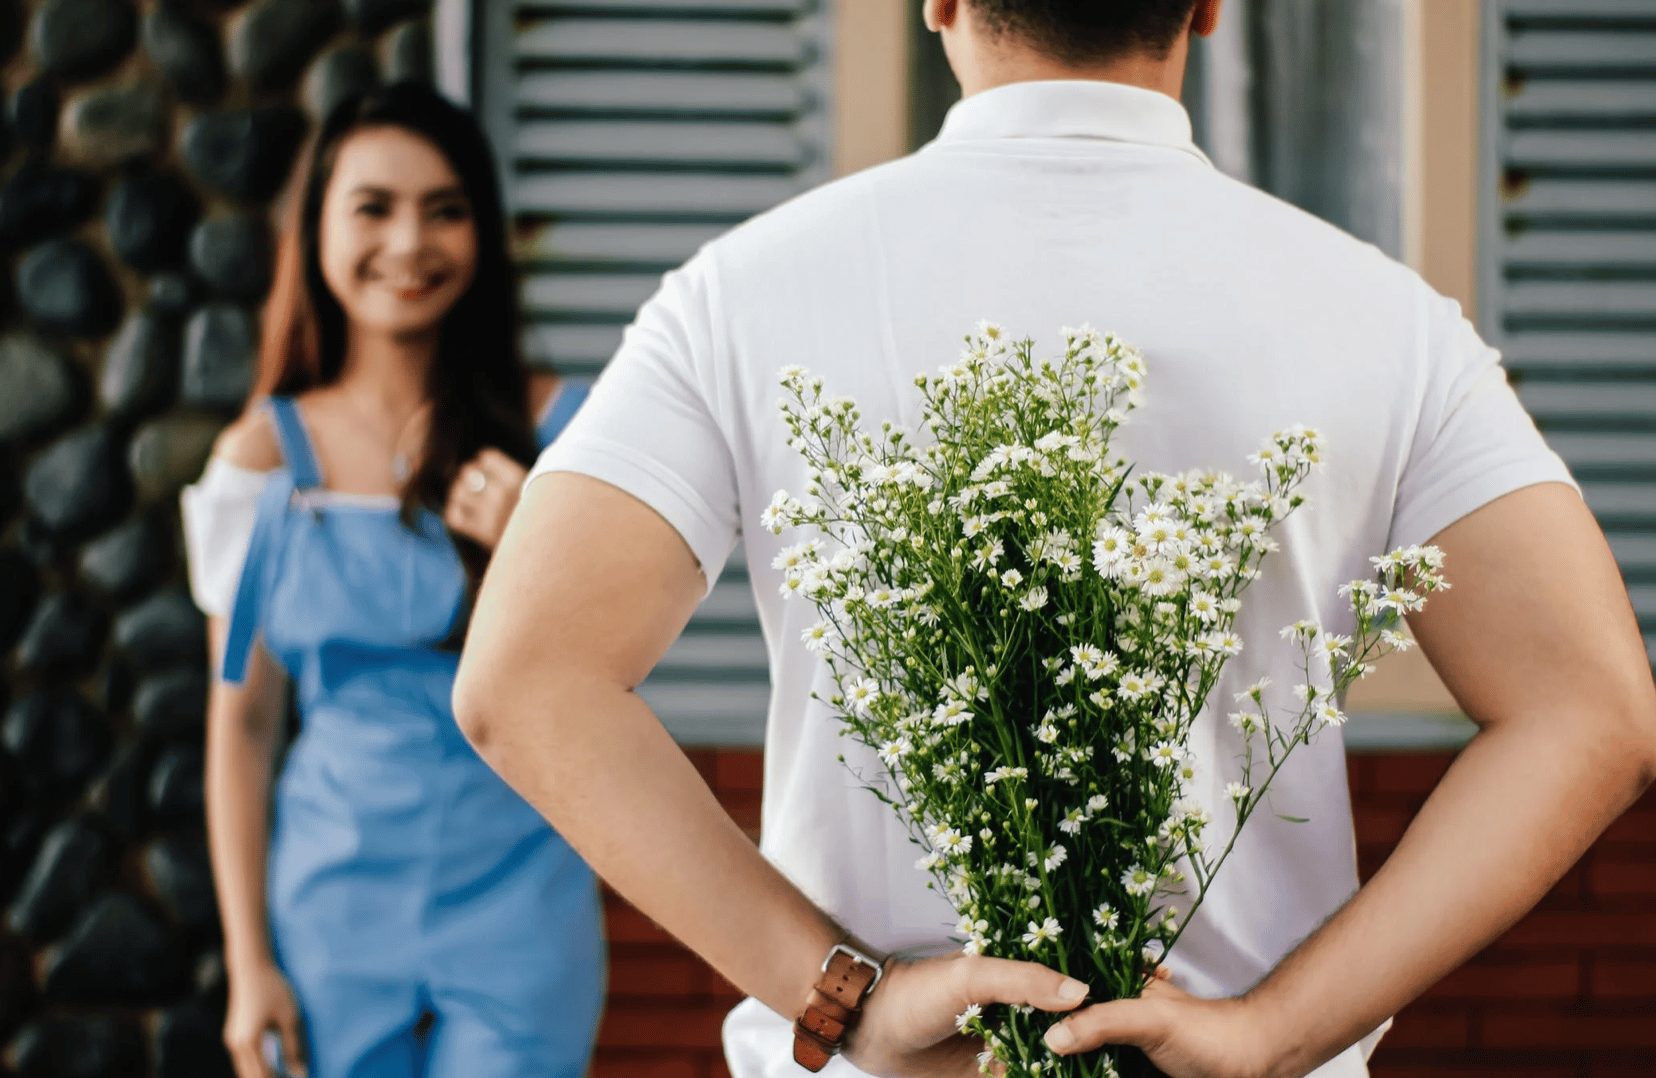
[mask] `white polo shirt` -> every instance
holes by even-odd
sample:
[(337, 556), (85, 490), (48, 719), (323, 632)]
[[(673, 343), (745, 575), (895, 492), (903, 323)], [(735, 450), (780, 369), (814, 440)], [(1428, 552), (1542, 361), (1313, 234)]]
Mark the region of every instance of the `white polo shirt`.
[[(580, 414), (533, 470), (582, 472), (627, 490), (679, 530), (712, 583), (742, 535), (768, 651), (772, 689), (765, 744), (761, 850), (805, 893), (858, 935), (883, 950), (949, 951), (956, 915), (914, 864), (918, 851), (894, 816), (835, 757), (842, 752), (861, 773), (878, 774), (878, 758), (837, 733), (837, 720), (809, 695), (830, 695), (828, 670), (799, 640), (816, 615), (806, 602), (781, 600), (772, 556), (795, 537), (764, 532), (757, 518), (778, 488), (803, 493), (807, 480), (778, 415), (778, 368), (800, 363), (858, 401), (866, 422), (918, 419), (914, 375), (953, 360), (972, 325), (987, 318), (1052, 350), (1061, 327), (1086, 322), (1136, 343), (1147, 358), (1146, 402), (1117, 438), (1142, 471), (1211, 467), (1254, 478), (1246, 458), (1271, 431), (1300, 421), (1323, 432), (1328, 465), (1302, 488), (1309, 500), (1276, 533), (1282, 547), (1246, 592), (1237, 625), (1248, 650), (1231, 662), (1192, 734), (1204, 793), (1219, 820), (1231, 818), (1222, 789), (1236, 775), (1240, 745), (1224, 716), (1236, 690), (1267, 673), (1278, 683), (1272, 714), (1287, 717), (1297, 653), (1276, 630), (1305, 616), (1343, 634), (1355, 626), (1337, 586), (1372, 574), (1367, 557), (1419, 542), (1493, 499), (1531, 483), (1574, 482), (1510, 390), (1497, 354), (1481, 342), (1455, 303), (1436, 294), (1410, 270), (1312, 216), (1218, 173), (1193, 143), (1186, 111), (1170, 97), (1115, 83), (1071, 81), (1010, 84), (957, 103), (936, 140), (908, 158), (829, 184), (759, 217), (704, 247), (644, 306)], [(1326, 730), (1283, 771), (1169, 962), (1179, 983), (1205, 997), (1245, 991), (1354, 893), (1359, 881), (1340, 732)], [(725, 1021), (725, 1048), (735, 1078), (792, 1077), (790, 1019), (747, 999)], [(1323, 1078), (1362, 1077), (1372, 1037), (1316, 1072)], [(839, 1057), (822, 1073), (842, 1078), (862, 1073)]]

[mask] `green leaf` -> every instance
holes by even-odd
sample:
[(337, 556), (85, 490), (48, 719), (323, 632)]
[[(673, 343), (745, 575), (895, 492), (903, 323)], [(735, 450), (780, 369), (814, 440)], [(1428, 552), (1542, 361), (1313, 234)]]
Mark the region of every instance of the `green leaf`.
[(1298, 823), (1310, 823), (1309, 818), (1292, 816), (1281, 814), (1277, 814), (1278, 818), (1287, 822)]

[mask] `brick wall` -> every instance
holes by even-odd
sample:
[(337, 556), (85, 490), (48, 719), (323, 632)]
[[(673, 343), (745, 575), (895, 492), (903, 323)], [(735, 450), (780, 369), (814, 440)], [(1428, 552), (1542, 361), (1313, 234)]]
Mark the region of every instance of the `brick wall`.
[[(1653, 793), (1620, 820), (1534, 911), (1496, 944), (1403, 1012), (1374, 1060), (1373, 1078), (1653, 1078), (1656, 1074), (1656, 797)], [(593, 1078), (721, 1078), (728, 1075), (718, 1046), (720, 1021), (741, 995), (643, 916), (612, 894), (607, 896), (612, 954), (610, 997)], [(1350, 771), (1364, 878), (1381, 863), (1452, 758), (1444, 753), (1352, 757)], [(737, 821), (757, 838), (760, 773), (759, 752), (702, 749), (690, 755)]]

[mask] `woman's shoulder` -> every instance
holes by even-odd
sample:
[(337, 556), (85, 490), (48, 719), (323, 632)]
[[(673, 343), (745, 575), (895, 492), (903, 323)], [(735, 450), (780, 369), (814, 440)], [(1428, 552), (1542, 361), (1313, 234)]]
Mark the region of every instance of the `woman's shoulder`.
[(245, 412), (221, 431), (213, 446), (212, 456), (240, 468), (257, 471), (268, 471), (280, 467), (283, 461), (278, 435), (268, 409), (256, 406)]
[(545, 418), (563, 384), (562, 378), (554, 372), (534, 371), (529, 374), (528, 396), (532, 421), (537, 424)]

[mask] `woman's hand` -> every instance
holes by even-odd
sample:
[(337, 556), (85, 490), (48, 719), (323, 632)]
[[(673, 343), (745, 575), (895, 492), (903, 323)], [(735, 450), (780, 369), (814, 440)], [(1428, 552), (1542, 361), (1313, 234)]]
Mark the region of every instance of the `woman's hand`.
[(281, 1039), (284, 1077), (304, 1078), (307, 1069), (299, 1010), (288, 982), (274, 963), (266, 962), (230, 978), (226, 1018), (222, 1039), (229, 1052), (237, 1078), (277, 1078), (264, 1059), (263, 1042), (268, 1031), (275, 1031)]
[(527, 473), (521, 465), (496, 449), (486, 447), (460, 468), (449, 492), (443, 516), (445, 524), (455, 532), (476, 541), (489, 550), (495, 548), (518, 501), (521, 488)]

